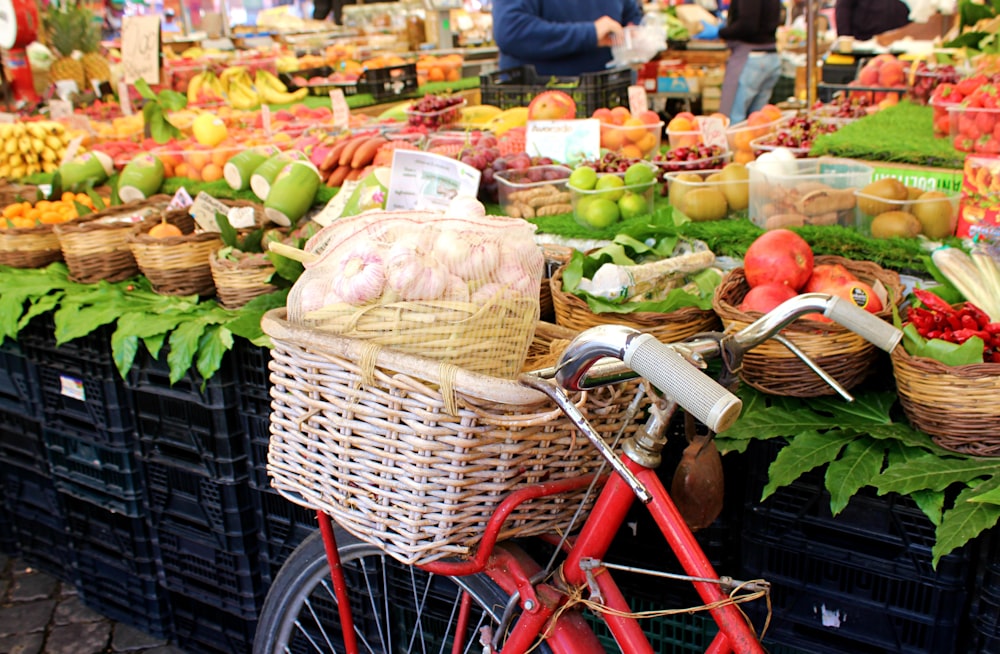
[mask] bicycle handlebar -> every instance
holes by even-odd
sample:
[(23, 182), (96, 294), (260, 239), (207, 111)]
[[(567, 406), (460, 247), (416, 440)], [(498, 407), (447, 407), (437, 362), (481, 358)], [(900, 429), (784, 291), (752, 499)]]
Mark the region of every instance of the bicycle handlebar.
[[(554, 370), (555, 379), (562, 387), (573, 391), (586, 390), (642, 376), (707, 426), (717, 432), (726, 430), (738, 417), (742, 406), (740, 400), (697, 367), (689, 358), (716, 357), (723, 348), (737, 358), (772, 337), (797, 318), (810, 313), (819, 312), (889, 353), (902, 339), (902, 332), (889, 323), (842, 298), (819, 293), (808, 293), (791, 298), (738, 332), (723, 337), (723, 344), (716, 338), (693, 339), (679, 344), (660, 343), (654, 336), (621, 325), (602, 325), (587, 329), (576, 337), (566, 349)], [(607, 356), (619, 360), (610, 363)]]

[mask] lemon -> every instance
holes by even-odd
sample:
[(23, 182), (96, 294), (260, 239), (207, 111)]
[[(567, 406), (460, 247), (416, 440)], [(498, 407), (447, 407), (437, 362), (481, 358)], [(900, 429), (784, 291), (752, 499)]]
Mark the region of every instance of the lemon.
[(228, 130), (225, 124), (221, 119), (214, 115), (209, 113), (202, 113), (193, 120), (192, 127), (192, 134), (197, 142), (210, 147), (214, 147), (227, 138), (228, 134)]

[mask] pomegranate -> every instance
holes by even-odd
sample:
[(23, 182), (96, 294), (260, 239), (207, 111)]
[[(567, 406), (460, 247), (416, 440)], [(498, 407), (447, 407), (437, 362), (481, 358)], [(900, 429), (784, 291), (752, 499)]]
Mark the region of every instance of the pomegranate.
[(804, 286), (801, 290), (802, 293), (812, 292), (829, 293), (828, 288), (841, 286), (852, 281), (858, 281), (857, 277), (841, 264), (819, 264), (814, 266), (812, 274)]
[(747, 293), (739, 306), (739, 310), (745, 312), (754, 311), (764, 313), (776, 307), (786, 300), (796, 296), (796, 292), (788, 286), (784, 284), (771, 283), (753, 287)]
[(812, 273), (814, 257), (811, 248), (801, 236), (787, 229), (775, 229), (766, 232), (755, 240), (748, 248), (744, 257), (744, 270), (748, 284), (752, 287), (773, 283), (784, 284), (797, 292), (805, 285)]
[(860, 307), (871, 313), (877, 313), (884, 308), (883, 303), (872, 287), (866, 283), (861, 281), (852, 281), (833, 289), (823, 291), (850, 300)]

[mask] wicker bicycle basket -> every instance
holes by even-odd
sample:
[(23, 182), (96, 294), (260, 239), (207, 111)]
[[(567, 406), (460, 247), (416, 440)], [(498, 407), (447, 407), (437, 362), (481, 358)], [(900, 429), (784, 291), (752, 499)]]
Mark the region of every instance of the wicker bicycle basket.
[[(143, 200), (110, 207), (77, 221), (55, 225), (55, 231), (72, 280), (81, 283), (95, 283), (101, 280), (118, 281), (137, 275), (139, 270), (129, 245), (129, 236), (137, 222), (148, 221), (155, 218), (153, 224), (159, 221), (160, 213), (170, 202), (171, 196), (160, 194)], [(168, 219), (185, 233), (193, 231), (194, 226), (193, 219), (184, 212), (171, 212)]]
[(643, 312), (621, 313), (594, 313), (584, 299), (563, 290), (563, 273), (566, 266), (561, 266), (551, 277), (550, 286), (557, 324), (580, 331), (589, 327), (605, 324), (616, 324), (627, 325), (651, 334), (665, 342), (671, 342), (683, 340), (701, 332), (710, 331), (718, 327), (718, 318), (713, 311), (700, 309), (696, 307), (684, 307), (669, 313)]
[(976, 456), (1000, 456), (1000, 405), (996, 402), (1000, 394), (1000, 364), (990, 363), (950, 366), (929, 358), (912, 356), (901, 345), (893, 350), (891, 357), (899, 398), (907, 418), (914, 427), (928, 433), (937, 444), (948, 450)]
[[(351, 533), (406, 563), (427, 563), (443, 557), (464, 557), (474, 548), (494, 508), (511, 492), (533, 483), (571, 478), (596, 470), (601, 458), (548, 397), (515, 381), (477, 373), (453, 365), (290, 323), (283, 308), (266, 313), (261, 325), (271, 339), (271, 431), (267, 467), (274, 488), (289, 500), (310, 509), (324, 511)], [(508, 519), (501, 533), (502, 539), (565, 530), (583, 495), (582, 491), (524, 502)], [(626, 407), (639, 386), (635, 383), (578, 395), (575, 400), (600, 433), (612, 437), (623, 429)]]
[[(155, 223), (150, 222), (137, 225), (133, 228), (128, 237), (129, 246), (140, 270), (149, 280), (155, 292), (165, 295), (191, 295), (212, 296), (215, 291), (210, 265), (210, 256), (221, 244), (220, 234), (211, 232), (186, 232), (182, 229), (183, 235), (160, 238), (150, 237), (148, 233)], [(187, 215), (187, 210), (169, 211), (166, 215), (168, 222), (175, 220), (182, 214)]]
[[(837, 324), (801, 319), (782, 330), (782, 334), (847, 389), (854, 387), (869, 374), (878, 355), (878, 349), (862, 337)], [(776, 395), (799, 397), (814, 397), (837, 393), (779, 341), (770, 340), (746, 353), (740, 375), (742, 381), (759, 390)], [(736, 268), (728, 273), (716, 290), (712, 304), (728, 332), (739, 330), (753, 322), (761, 314), (739, 311), (738, 306), (749, 289), (743, 268)], [(886, 320), (893, 318), (890, 304), (902, 302), (904, 290), (898, 274), (882, 268), (873, 262), (852, 260), (837, 256), (820, 256), (815, 258), (815, 264), (841, 264), (861, 280), (869, 284), (880, 282), (886, 289), (889, 300), (886, 307), (876, 315)]]

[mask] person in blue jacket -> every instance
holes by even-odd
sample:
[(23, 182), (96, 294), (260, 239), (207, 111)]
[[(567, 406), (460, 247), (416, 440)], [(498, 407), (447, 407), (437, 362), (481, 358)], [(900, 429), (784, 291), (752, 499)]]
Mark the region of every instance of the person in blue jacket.
[(641, 23), (643, 12), (636, 0), (494, 0), (492, 10), (494, 39), (500, 52), (499, 65), (501, 70), (532, 64), (538, 73), (545, 75), (573, 76), (586, 72), (604, 71), (612, 58), (610, 47), (614, 39), (623, 36), (623, 26)]

